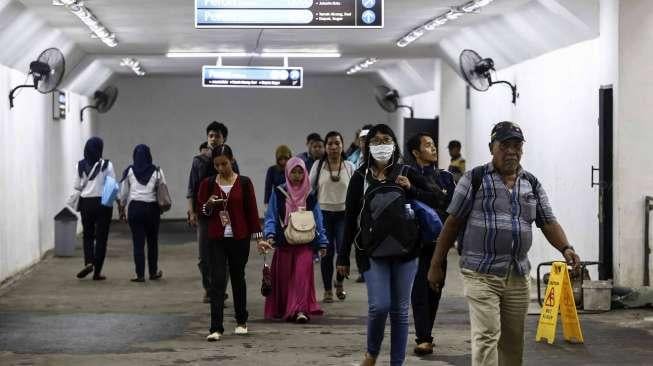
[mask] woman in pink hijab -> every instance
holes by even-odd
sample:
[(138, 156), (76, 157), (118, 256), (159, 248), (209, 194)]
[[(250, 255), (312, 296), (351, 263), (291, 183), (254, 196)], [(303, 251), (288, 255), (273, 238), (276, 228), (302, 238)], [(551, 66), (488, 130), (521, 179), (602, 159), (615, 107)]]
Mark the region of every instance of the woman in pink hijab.
[[(271, 249), (275, 249), (271, 267), (272, 277), (272, 290), (265, 303), (265, 319), (281, 319), (303, 323), (308, 322), (311, 316), (324, 314), (316, 300), (313, 269), (313, 260), (316, 255), (325, 256), (328, 242), (323, 225), (322, 215), (316, 197), (312, 194), (307, 171), (304, 162), (299, 158), (293, 157), (287, 163), (285, 169), (286, 183), (275, 188), (269, 198), (269, 204), (266, 214), (264, 226), (264, 236), (266, 240), (259, 241), (258, 246), (259, 253), (266, 253)], [(315, 238), (311, 243), (289, 244), (285, 237), (284, 231), (289, 223), (291, 213), (303, 210), (312, 212), (315, 223)]]

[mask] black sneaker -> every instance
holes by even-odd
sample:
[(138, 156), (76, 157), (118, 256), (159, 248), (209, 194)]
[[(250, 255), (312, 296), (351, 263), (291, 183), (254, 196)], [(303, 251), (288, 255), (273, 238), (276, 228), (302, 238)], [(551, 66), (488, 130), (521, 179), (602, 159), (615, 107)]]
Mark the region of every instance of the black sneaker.
[(94, 268), (93, 264), (88, 264), (75, 276), (80, 279), (84, 278), (94, 270)]
[(130, 280), (132, 282), (136, 282), (141, 283), (145, 282), (145, 278), (143, 277), (137, 277)]
[(161, 270), (159, 270), (155, 275), (151, 275), (150, 278), (150, 280), (158, 280), (158, 279), (162, 278), (163, 274)]
[(97, 274), (99, 275), (94, 275), (93, 278), (94, 281), (102, 281), (106, 280), (106, 277), (102, 275)]
[(365, 281), (364, 277), (362, 276), (364, 275), (359, 275), (355, 282), (358, 283), (364, 283)]

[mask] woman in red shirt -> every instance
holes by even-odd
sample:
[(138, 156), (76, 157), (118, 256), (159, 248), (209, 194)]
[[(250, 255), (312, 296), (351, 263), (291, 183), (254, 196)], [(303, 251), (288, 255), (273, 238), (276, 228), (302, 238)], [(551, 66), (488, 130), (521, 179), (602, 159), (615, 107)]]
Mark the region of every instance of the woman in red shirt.
[(248, 334), (247, 320), (245, 266), (248, 260), (252, 236), (256, 239), (262, 238), (261, 228), (253, 185), (248, 177), (237, 175), (233, 170), (234, 157), (231, 148), (227, 145), (222, 145), (212, 151), (212, 161), (218, 174), (201, 181), (198, 194), (198, 205), (201, 209), (202, 219), (207, 221), (209, 243), (208, 250), (209, 291), (211, 323), (207, 341), (218, 341), (224, 332), (223, 320), (224, 304), (224, 296), (226, 289), (226, 269), (229, 268), (237, 326), (233, 334), (240, 335)]

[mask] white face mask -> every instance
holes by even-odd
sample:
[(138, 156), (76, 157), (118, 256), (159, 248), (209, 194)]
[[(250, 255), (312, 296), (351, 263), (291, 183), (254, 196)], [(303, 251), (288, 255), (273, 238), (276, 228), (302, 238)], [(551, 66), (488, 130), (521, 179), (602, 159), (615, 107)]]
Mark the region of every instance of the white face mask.
[(370, 153), (374, 160), (378, 161), (382, 163), (387, 163), (392, 157), (394, 152), (395, 146), (394, 144), (384, 144), (380, 145), (374, 145), (370, 146)]

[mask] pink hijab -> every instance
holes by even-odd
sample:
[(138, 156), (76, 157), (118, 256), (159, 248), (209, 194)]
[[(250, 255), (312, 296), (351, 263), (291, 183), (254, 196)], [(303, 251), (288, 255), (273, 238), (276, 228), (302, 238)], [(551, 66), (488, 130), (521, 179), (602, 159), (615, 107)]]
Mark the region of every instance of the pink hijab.
[[(287, 225), (289, 220), (290, 214), (299, 210), (300, 207), (306, 207), (306, 201), (311, 189), (309, 178), (309, 173), (307, 172), (305, 164), (303, 160), (297, 157), (292, 157), (287, 163), (285, 169), (285, 174), (287, 190), (289, 196), (286, 200), (286, 211), (285, 224)], [(300, 185), (295, 186), (291, 184), (290, 175), (291, 171), (299, 165), (304, 171), (304, 178)]]

